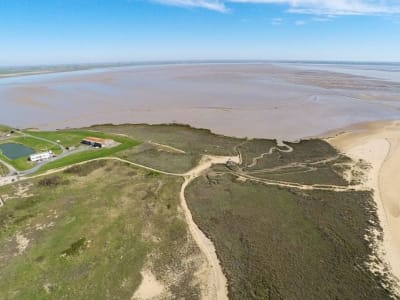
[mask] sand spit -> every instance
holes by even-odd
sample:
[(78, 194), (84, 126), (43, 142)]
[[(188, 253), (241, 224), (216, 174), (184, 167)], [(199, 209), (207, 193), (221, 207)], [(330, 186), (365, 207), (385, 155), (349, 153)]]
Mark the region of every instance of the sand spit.
[(342, 151), (355, 160), (362, 159), (368, 162), (371, 166), (368, 179), (364, 184), (368, 187), (374, 190), (374, 199), (376, 203), (378, 216), (383, 230), (383, 241), (376, 240), (376, 254), (382, 262), (382, 265), (371, 264), (371, 270), (376, 271), (383, 271), (386, 266), (394, 277), (393, 280), (397, 281), (394, 288), (399, 295), (400, 287), (400, 190), (400, 121), (393, 121), (389, 122), (377, 122), (353, 126), (347, 129), (335, 136), (327, 139), (328, 142)]

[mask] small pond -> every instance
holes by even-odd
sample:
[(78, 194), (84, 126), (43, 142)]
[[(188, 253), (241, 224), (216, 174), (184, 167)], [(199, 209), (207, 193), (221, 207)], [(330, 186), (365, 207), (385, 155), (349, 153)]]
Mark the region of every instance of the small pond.
[(36, 152), (32, 149), (27, 147), (21, 144), (15, 143), (3, 143), (5, 144), (0, 144), (0, 150), (4, 156), (5, 156), (9, 159), (12, 160), (27, 156), (32, 154)]

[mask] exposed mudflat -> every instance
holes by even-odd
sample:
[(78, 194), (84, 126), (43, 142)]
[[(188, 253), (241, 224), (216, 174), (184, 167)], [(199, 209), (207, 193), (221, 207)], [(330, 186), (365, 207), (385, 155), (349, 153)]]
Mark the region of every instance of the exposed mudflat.
[(310, 70), (295, 68), (287, 65), (265, 64), (200, 64), (198, 65), (180, 65), (114, 68), (97, 70), (7, 78), (0, 79), (0, 122), (18, 127), (37, 127), (43, 129), (51, 129), (82, 126), (103, 123), (185, 123), (198, 127), (209, 128), (215, 132), (233, 136), (266, 137), (290, 140), (313, 136), (358, 122), (388, 119), (398, 119), (400, 115), (400, 83), (348, 74), (331, 72), (322, 70)]

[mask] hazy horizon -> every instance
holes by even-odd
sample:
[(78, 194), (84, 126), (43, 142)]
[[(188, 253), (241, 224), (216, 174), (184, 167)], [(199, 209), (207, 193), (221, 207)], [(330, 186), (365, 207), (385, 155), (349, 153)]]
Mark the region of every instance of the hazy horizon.
[(37, 1), (21, 0), (12, 1), (0, 0), (0, 41), (2, 48), (0, 55), (0, 66), (29, 65), (81, 64), (111, 62), (189, 60), (251, 60), (374, 61), (400, 61), (400, 41), (397, 36), (400, 29), (400, 5), (395, 1), (364, 0), (322, 1), (258, 0), (157, 0), (153, 1), (105, 0), (88, 1), (78, 0)]

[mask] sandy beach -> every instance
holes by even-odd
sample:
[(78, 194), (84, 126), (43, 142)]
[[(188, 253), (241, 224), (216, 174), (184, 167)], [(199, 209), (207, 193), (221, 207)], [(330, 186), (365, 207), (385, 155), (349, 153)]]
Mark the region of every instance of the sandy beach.
[(327, 141), (355, 160), (362, 159), (368, 162), (371, 166), (365, 186), (374, 190), (374, 197), (377, 207), (377, 211), (383, 232), (383, 241), (375, 240), (376, 254), (382, 262), (381, 264), (371, 263), (371, 269), (375, 271), (384, 271), (386, 266), (394, 276), (394, 278), (397, 282), (397, 294), (399, 290), (400, 268), (400, 166), (400, 121), (393, 121), (389, 122), (376, 122), (357, 125), (353, 126), (342, 131), (333, 137), (327, 138)]

